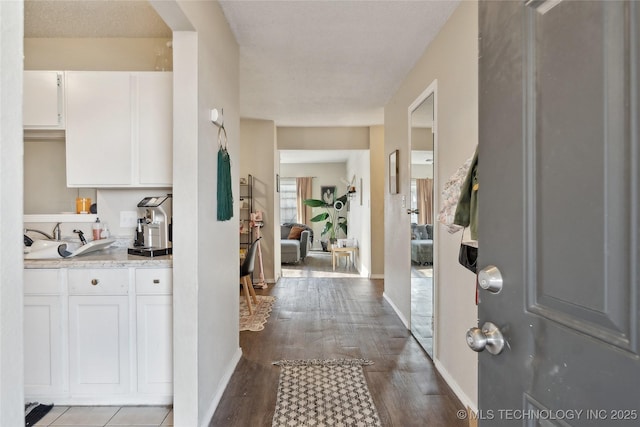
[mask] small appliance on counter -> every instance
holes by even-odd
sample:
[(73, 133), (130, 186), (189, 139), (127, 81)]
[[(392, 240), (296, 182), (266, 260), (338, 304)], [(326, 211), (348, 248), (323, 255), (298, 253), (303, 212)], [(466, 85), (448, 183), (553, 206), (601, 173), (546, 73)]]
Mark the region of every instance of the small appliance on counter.
[(172, 254), (172, 194), (167, 194), (166, 196), (152, 197), (146, 197), (137, 204), (138, 211), (141, 216), (138, 220), (135, 236), (134, 246), (128, 249), (128, 253), (132, 255), (138, 255), (150, 257), (166, 255)]

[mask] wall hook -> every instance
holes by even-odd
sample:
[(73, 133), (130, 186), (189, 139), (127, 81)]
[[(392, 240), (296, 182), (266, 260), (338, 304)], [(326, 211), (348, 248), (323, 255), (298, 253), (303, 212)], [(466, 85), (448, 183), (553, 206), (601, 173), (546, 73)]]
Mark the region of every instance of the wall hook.
[(224, 127), (224, 122), (223, 111), (222, 107), (221, 109), (214, 108), (210, 110), (210, 119), (212, 123), (219, 127)]

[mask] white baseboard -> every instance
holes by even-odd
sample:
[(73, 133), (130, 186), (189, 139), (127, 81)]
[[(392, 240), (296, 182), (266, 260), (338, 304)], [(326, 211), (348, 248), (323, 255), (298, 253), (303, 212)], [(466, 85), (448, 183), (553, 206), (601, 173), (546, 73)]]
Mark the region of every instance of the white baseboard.
[(467, 395), (462, 390), (451, 374), (447, 370), (437, 358), (433, 359), (436, 368), (445, 381), (466, 408), (470, 408), (473, 412), (477, 413), (478, 411), (477, 404)]
[(387, 294), (383, 292), (383, 297), (392, 307), (395, 312), (407, 329), (411, 328), (409, 323), (407, 320), (397, 307), (387, 295)]
[(231, 377), (236, 367), (242, 356), (242, 349), (238, 348), (236, 352), (232, 358), (219, 383), (218, 388), (207, 411), (203, 420), (202, 427), (208, 427), (210, 424), (212, 418)]
[(139, 406), (143, 405), (158, 406), (173, 405), (173, 395), (165, 395), (147, 396), (137, 395), (100, 397), (98, 396), (62, 396), (58, 397), (48, 395), (44, 396), (35, 394), (31, 395), (26, 394), (24, 402), (44, 402), (58, 406)]
[(384, 274), (371, 274), (370, 277), (370, 279), (384, 279)]

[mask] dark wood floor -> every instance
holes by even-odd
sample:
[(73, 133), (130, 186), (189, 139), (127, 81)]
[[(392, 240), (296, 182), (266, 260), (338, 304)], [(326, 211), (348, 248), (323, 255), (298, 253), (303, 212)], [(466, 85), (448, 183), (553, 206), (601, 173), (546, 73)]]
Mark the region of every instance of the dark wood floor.
[[(405, 328), (392, 309), (382, 298), (383, 281), (355, 278), (352, 274), (341, 277), (333, 272), (325, 278), (321, 272), (308, 271), (298, 277), (285, 277), (267, 290), (257, 290), (257, 294), (269, 294), (277, 297), (273, 310), (263, 332), (240, 332), (240, 344), (243, 354), (210, 424), (216, 427), (239, 427), (270, 426), (275, 406), (278, 380), (280, 369), (271, 362), (281, 359), (342, 358), (365, 358), (374, 361), (373, 365), (364, 367), (364, 372), (383, 426), (407, 427), (412, 426), (448, 427), (467, 426), (466, 422), (457, 419), (456, 411), (464, 408), (437, 372), (431, 360)], [(303, 272), (308, 268), (301, 264), (294, 269)], [(309, 265), (318, 264), (310, 260)]]

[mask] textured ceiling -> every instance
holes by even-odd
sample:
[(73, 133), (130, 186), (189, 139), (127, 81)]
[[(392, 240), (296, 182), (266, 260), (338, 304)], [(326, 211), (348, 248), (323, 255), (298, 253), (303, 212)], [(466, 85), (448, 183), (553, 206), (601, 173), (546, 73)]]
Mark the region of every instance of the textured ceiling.
[(240, 46), (240, 103), (242, 117), (276, 120), (276, 124), (288, 126), (367, 125), (383, 123), (383, 108), (450, 15), (458, 5), (459, 1), (383, 1), (221, 1), (221, 5)]
[[(240, 113), (242, 117), (274, 120), (278, 126), (364, 126), (383, 123), (383, 108), (458, 4), (460, 0), (375, 0), (289, 0), (285, 1), (263, 0), (224, 0), (220, 3), (240, 47)], [(146, 0), (25, 0), (25, 37), (171, 37), (171, 32)]]
[(148, 37), (172, 37), (172, 32), (147, 1), (140, 0), (132, 1), (110, 0), (77, 0), (73, 1), (63, 0), (25, 0), (24, 8), (25, 18), (25, 37), (29, 38), (48, 37), (54, 38), (81, 37), (123, 37), (127, 38)]

